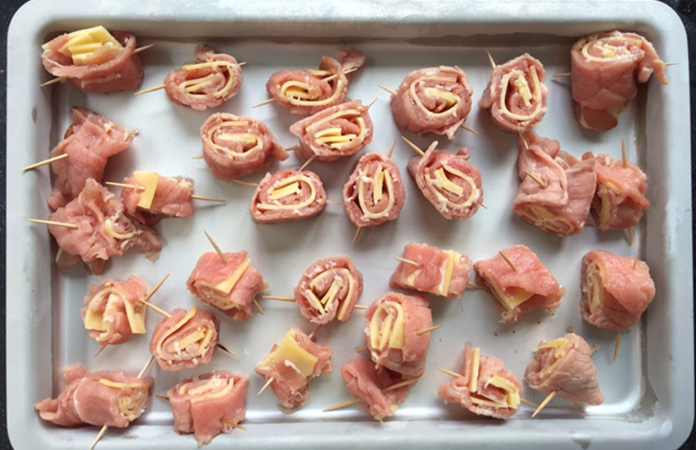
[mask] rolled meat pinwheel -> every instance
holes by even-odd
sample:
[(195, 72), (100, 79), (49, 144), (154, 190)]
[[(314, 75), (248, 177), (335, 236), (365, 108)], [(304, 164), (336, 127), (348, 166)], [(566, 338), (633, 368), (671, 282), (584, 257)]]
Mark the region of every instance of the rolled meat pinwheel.
[(535, 253), (524, 245), (518, 245), (499, 252), (496, 256), (490, 259), (476, 262), (474, 266), (477, 274), (476, 283), (495, 297), (505, 310), (502, 314), (501, 323), (516, 323), (525, 318), (527, 314), (537, 309), (553, 310), (558, 308), (566, 291), (543, 264)]
[(193, 217), (194, 209), (192, 199), (194, 188), (193, 179), (181, 177), (170, 177), (162, 176), (156, 172), (147, 172), (135, 171), (132, 177), (124, 179), (124, 183), (136, 187), (123, 189), (121, 195), (126, 211), (132, 215), (141, 215), (147, 223), (153, 223), (167, 217)]
[(627, 229), (638, 225), (644, 212), (651, 206), (645, 195), (648, 187), (646, 174), (637, 166), (628, 162), (618, 163), (605, 154), (594, 157), (590, 153), (583, 155), (583, 159), (593, 159), (595, 163), (595, 170), (597, 178), (597, 187), (592, 206), (592, 212), (598, 229), (603, 231)]
[(103, 281), (100, 286), (89, 286), (89, 294), (84, 301), (85, 307), (81, 311), (84, 324), (92, 339), (102, 346), (123, 344), (129, 340), (133, 334), (146, 334), (145, 321), (146, 307), (142, 302), (148, 294), (147, 286), (141, 279), (132, 275), (127, 281), (108, 279)]
[(295, 300), (303, 316), (311, 322), (317, 324), (322, 325), (332, 322), (335, 318), (342, 322), (349, 321), (354, 308), (363, 292), (363, 277), (348, 257), (333, 257), (319, 260), (305, 271), (295, 290)]
[(174, 417), (174, 429), (181, 434), (188, 434), (195, 433), (195, 437), (199, 446), (208, 445), (218, 434), (229, 433), (246, 417), (246, 406), (248, 383), (248, 377), (235, 372), (221, 371), (213, 372), (182, 381), (172, 388), (167, 393)]
[(483, 203), (484, 199), (481, 173), (469, 160), (470, 154), (465, 147), (456, 154), (437, 149), (438, 141), (431, 143), (424, 156), (417, 155), (412, 158), (408, 165), (408, 169), (423, 194), (443, 217), (450, 220), (467, 220), (475, 214)]
[(576, 116), (583, 127), (599, 131), (607, 131), (617, 126), (620, 114), (624, 112), (637, 94), (637, 83), (647, 83), (654, 72), (660, 84), (668, 85), (665, 62), (661, 61), (653, 45), (641, 35), (614, 31), (584, 36), (574, 44), (571, 51), (571, 71), (572, 97), (576, 104)]
[(333, 352), (330, 347), (320, 345), (316, 343), (300, 329), (291, 329), (278, 345), (274, 345), (268, 357), (257, 364), (255, 369), (257, 373), (267, 380), (271, 380), (270, 386), (279, 401), (282, 408), (289, 412), (293, 412), (306, 404), (309, 399), (309, 382), (314, 378), (322, 374), (330, 374), (332, 370), (331, 363)]
[(390, 283), (392, 288), (417, 291), (452, 299), (463, 294), (469, 283), (469, 274), (473, 266), (469, 257), (450, 250), (444, 250), (424, 244), (410, 244), (404, 247), (404, 255), (397, 269), (391, 278)]
[(523, 386), (513, 373), (506, 369), (503, 362), (499, 359), (494, 357), (480, 357), (480, 348), (473, 348), (471, 344), (467, 343), (463, 362), (460, 371), (461, 376), (441, 387), (438, 392), (438, 397), (446, 403), (458, 404), (475, 414), (500, 419), (508, 419), (518, 411), (523, 392)]
[(114, 372), (100, 371), (90, 373), (80, 364), (64, 369), (64, 378), (67, 386), (56, 399), (46, 399), (36, 404), (35, 408), (42, 419), (63, 427), (72, 427), (85, 424), (121, 428), (127, 427), (142, 414), (149, 404), (152, 396), (151, 392), (154, 382), (153, 377), (127, 377), (124, 372)]
[(490, 109), (492, 121), (503, 131), (516, 133), (529, 131), (533, 129), (543, 120), (548, 108), (548, 89), (544, 84), (546, 77), (544, 68), (540, 61), (525, 53), (525, 54), (496, 67), (493, 71), (490, 81), (479, 103), (479, 107), (483, 109)]
[(372, 304), (366, 314), (366, 321), (367, 347), (370, 352), (372, 361), (377, 365), (398, 373), (409, 378), (418, 378), (424, 374), (426, 366), (426, 360), (431, 338), (430, 333), (418, 334), (418, 331), (432, 327), (432, 315), (427, 299), (417, 296), (411, 296), (390, 292)]
[(189, 291), (203, 302), (212, 306), (238, 322), (246, 321), (252, 317), (254, 309), (253, 301), (258, 294), (268, 288), (261, 275), (256, 269), (250, 266), (251, 261), (245, 251), (237, 253), (224, 253), (226, 262), (215, 252), (208, 252), (201, 256), (187, 282)]
[(581, 287), (582, 291), (581, 306), (582, 314), (586, 321), (600, 328), (613, 331), (623, 332), (636, 325), (654, 298), (656, 291), (654, 282), (650, 275), (649, 266), (644, 262), (631, 257), (625, 257), (602, 251), (591, 251), (584, 256), (582, 267)]
[(541, 138), (533, 131), (519, 136), (518, 174), (520, 181), (519, 189), (513, 204), (513, 211), (524, 221), (533, 225), (547, 233), (563, 237), (579, 234), (583, 231), (591, 208), (596, 189), (597, 178), (594, 161), (590, 160), (581, 161), (562, 151), (558, 141)]
[(340, 51), (338, 55), (340, 62), (333, 58), (327, 56), (323, 57), (319, 70), (287, 70), (274, 73), (267, 82), (266, 89), (278, 104), (288, 109), (292, 114), (303, 115), (309, 115), (314, 114), (324, 109), (340, 104), (346, 96), (349, 82), (352, 77), (350, 74), (364, 65), (366, 57), (356, 50)]
[(224, 181), (229, 181), (242, 176), (258, 172), (269, 166), (276, 158), (280, 161), (286, 160), (289, 156), (264, 123), (248, 117), (237, 116), (227, 113), (216, 113), (209, 117), (200, 129), (204, 149), (203, 156), (213, 175), (218, 179)]
[(252, 218), (255, 222), (268, 224), (303, 220), (315, 217), (323, 211), (327, 202), (327, 197), (322, 181), (316, 173), (306, 170), (289, 169), (279, 171), (273, 174), (268, 173), (260, 182), (252, 199), (250, 207)]
[(361, 157), (343, 189), (344, 207), (349, 218), (358, 228), (369, 227), (375, 227), (397, 219), (405, 203), (405, 192), (399, 170), (395, 163), (385, 156), (375, 153), (368, 153)]
[(300, 146), (295, 152), (300, 158), (307, 159), (314, 157), (320, 161), (329, 162), (358, 153), (372, 141), (374, 130), (373, 124), (367, 107), (363, 106), (361, 100), (357, 100), (327, 108), (290, 126), (290, 132), (300, 139)]
[(409, 131), (423, 135), (429, 133), (445, 135), (451, 140), (466, 120), (471, 108), (473, 91), (466, 75), (459, 67), (441, 66), (416, 70), (408, 74), (400, 86), (397, 94), (392, 96), (391, 105), (394, 118), (398, 126)]
[(218, 106), (235, 96), (238, 92), (242, 84), (242, 73), (240, 65), (234, 57), (226, 54), (218, 54), (203, 44), (199, 44), (195, 51), (194, 56), (197, 63), (184, 65), (181, 69), (171, 72), (165, 79), (165, 90), (171, 101), (179, 105), (187, 106), (197, 110), (204, 110)]
[(174, 310), (169, 318), (165, 319), (155, 330), (150, 345), (150, 350), (162, 370), (169, 371), (178, 371), (208, 364), (212, 359), (213, 354), (218, 342), (218, 335), (219, 321), (210, 311), (198, 310), (195, 306), (189, 311), (178, 309)]
[(137, 45), (136, 37), (131, 33), (116, 31), (110, 33), (102, 25), (61, 35), (42, 45), (42, 62), (45, 69), (54, 76), (64, 78), (75, 88), (86, 93), (103, 93), (136, 90), (141, 83), (143, 78), (143, 71), (140, 59), (135, 52)]
[(582, 403), (597, 405), (604, 403), (604, 398), (597, 380), (597, 373), (595, 365), (592, 359), (592, 350), (587, 342), (581, 337), (572, 333), (567, 333), (564, 337), (551, 341), (542, 341), (534, 352), (534, 359), (526, 369), (525, 380), (530, 387), (544, 394), (550, 394), (555, 391), (558, 397), (578, 405)]

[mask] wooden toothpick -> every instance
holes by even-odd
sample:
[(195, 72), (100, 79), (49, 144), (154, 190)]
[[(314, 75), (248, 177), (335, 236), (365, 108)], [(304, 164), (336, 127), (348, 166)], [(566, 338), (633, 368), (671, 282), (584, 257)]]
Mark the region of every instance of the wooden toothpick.
[(149, 49), (153, 47), (155, 45), (153, 44), (149, 44), (135, 49), (133, 53), (136, 54)]
[(418, 263), (414, 261), (406, 259), (401, 257), (395, 256), (395, 259), (405, 263), (408, 264), (412, 265), (416, 267), (420, 267), (422, 266)]
[(274, 377), (270, 377), (272, 378), (269, 378), (262, 388), (258, 391), (257, 396), (259, 396), (264, 390), (268, 388), (274, 380)]
[(44, 83), (40, 84), (40, 87), (43, 87), (58, 83), (60, 83), (68, 80), (68, 77), (56, 77)]
[(507, 256), (502, 252), (504, 251), (499, 251), (500, 256), (504, 259), (509, 266), (516, 272), (518, 272), (518, 271), (517, 267), (513, 264), (511, 260), (509, 260)]
[(272, 98), (268, 100), (254, 106), (252, 106), (252, 109), (258, 108), (263, 106), (271, 104), (274, 102), (275, 102), (275, 98)]
[(213, 247), (224, 263), (225, 265), (229, 264), (229, 263), (224, 253), (217, 244), (208, 233), (207, 231), (204, 231), (204, 233)]
[(393, 143), (392, 147), (391, 147), (389, 152), (387, 156), (388, 156), (388, 159), (391, 159), (393, 155), (393, 153), (397, 142), (396, 139)]
[(68, 153), (64, 153), (64, 154), (51, 158), (44, 160), (26, 167), (23, 170), (24, 174), (26, 172), (42, 166), (45, 165), (50, 164), (52, 163), (69, 157)]
[(623, 333), (622, 332), (618, 332), (617, 338), (615, 346), (614, 355), (613, 361), (615, 362), (617, 360), (619, 352), (621, 345)]
[(95, 358), (99, 356), (108, 346), (108, 344), (104, 344), (106, 345), (102, 345), (99, 350), (95, 353), (93, 357)]
[(442, 368), (439, 369), (439, 370), (446, 374), (447, 374), (455, 378), (463, 377), (464, 375)]
[(358, 240), (359, 237), (362, 231), (362, 227), (358, 227), (355, 234), (353, 239), (352, 244), (354, 246)]
[(345, 401), (335, 405), (329, 407), (323, 410), (323, 412), (328, 412), (343, 408), (357, 403), (361, 400), (357, 399), (353, 399), (351, 400)]
[(628, 245), (631, 246), (633, 245), (633, 227), (629, 227), (627, 230), (627, 235)]
[(412, 142), (403, 136), (401, 136), (404, 141), (415, 151), (422, 156), (426, 153)]
[(431, 332), (440, 328), (441, 328), (442, 325), (439, 325), (435, 326), (419, 330), (416, 334), (420, 336), (421, 335)]
[(218, 342), (217, 347), (219, 348), (225, 352), (238, 359), (239, 359), (239, 355), (234, 352), (222, 344)]
[(48, 220), (34, 219), (25, 219), (29, 222), (37, 224), (42, 224), (52, 226), (59, 226), (72, 229), (76, 229), (79, 227), (75, 224), (62, 222)]
[(300, 167), (299, 171), (303, 171), (304, 170), (313, 162), (317, 159), (318, 155), (314, 154)]
[(242, 185), (252, 187), (257, 187), (260, 185), (257, 183), (250, 182), (234, 179), (231, 180), (231, 182)]
[(137, 96), (153, 92), (160, 90), (165, 89), (166, 84), (163, 84), (139, 91), (132, 95)]
[(378, 86), (389, 93), (394, 96), (398, 95), (398, 92), (394, 90), (380, 84), (378, 84)]
[(365, 310), (369, 309), (369, 307), (365, 305), (356, 305), (355, 304), (354, 309)]
[(339, 202), (334, 201), (327, 199), (326, 202), (327, 204), (334, 205), (338, 205), (342, 206), (343, 204)]
[(362, 353), (368, 350), (368, 348), (366, 347), (361, 347), (363, 348), (356, 349), (357, 354), (358, 353)]
[(537, 408), (539, 407), (539, 405), (535, 403), (530, 401), (523, 398), (520, 398), (520, 402), (532, 407)]
[(547, 186), (545, 182), (543, 181), (538, 177), (532, 173), (528, 171), (525, 171), (525, 172), (529, 177), (543, 188), (545, 189)]
[(486, 53), (487, 53), (490, 64), (493, 70), (494, 69), (495, 71), (496, 65), (496, 64), (492, 56), (492, 55), (489, 50), (486, 49)]
[(414, 384), (426, 378), (425, 374), (423, 376), (413, 379), (401, 382), (390, 386), (381, 390), (385, 392), (393, 390), (412, 384)]
[(279, 301), (288, 302), (294, 302), (296, 301), (294, 297), (287, 297), (273, 296), (263, 295), (262, 297), (263, 299)]
[(626, 168), (627, 168), (629, 164), (627, 156), (625, 140), (622, 139), (622, 157), (623, 167)]
[(554, 74), (553, 77), (556, 78), (567, 78), (571, 76), (571, 73), (569, 72), (565, 73)]
[(467, 126), (463, 124), (462, 123), (461, 128), (476, 135), (480, 135), (480, 133), (474, 129)]
[(265, 315), (265, 311), (261, 306), (256, 299), (257, 298), (253, 298), (253, 303), (261, 315)]
[(218, 203), (227, 203), (227, 201), (223, 199), (221, 199), (209, 197), (197, 195), (192, 195), (191, 198), (195, 200), (202, 201)]
[(140, 191), (144, 191), (147, 189), (143, 186), (138, 186), (136, 185), (123, 183), (106, 181), (104, 184), (109, 186), (120, 187), (130, 189), (136, 189)]
[(556, 391), (552, 391), (537, 408), (533, 414), (532, 413), (532, 418), (536, 417), (537, 414), (543, 410), (552, 399), (556, 396), (558, 392)]

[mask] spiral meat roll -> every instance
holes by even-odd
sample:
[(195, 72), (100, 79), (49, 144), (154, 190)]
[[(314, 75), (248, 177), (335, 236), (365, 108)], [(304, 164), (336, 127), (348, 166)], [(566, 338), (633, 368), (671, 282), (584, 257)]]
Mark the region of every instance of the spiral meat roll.
[(466, 120), (471, 109), (473, 91), (466, 75), (459, 67), (442, 66), (416, 70), (408, 74), (400, 86), (397, 94), (392, 96), (391, 103), (394, 118), (398, 126), (409, 131), (423, 135), (429, 133), (445, 135), (451, 140)]
[(436, 149), (439, 142), (433, 142), (423, 156), (418, 155), (413, 157), (409, 163), (408, 168), (422, 193), (443, 217), (450, 220), (467, 220), (475, 214), (483, 203), (484, 196), (481, 173), (474, 165), (469, 162), (469, 152), (465, 147), (456, 154)]
[(194, 307), (189, 311), (178, 309), (174, 310), (169, 318), (165, 319), (155, 330), (150, 345), (150, 350), (162, 370), (169, 371), (178, 371), (207, 364), (212, 360), (213, 353), (218, 343), (218, 336), (219, 320), (211, 313)]
[(145, 322), (146, 308), (142, 301), (147, 295), (148, 291), (144, 282), (136, 276), (132, 276), (126, 281), (107, 279), (99, 286), (89, 286), (89, 294), (85, 299), (85, 307), (81, 312), (85, 327), (89, 332), (91, 338), (101, 345), (117, 345), (125, 343), (135, 334), (146, 334)]
[(251, 202), (251, 214), (254, 221), (258, 223), (274, 223), (304, 220), (314, 217), (322, 212), (326, 206), (327, 196), (322, 181), (316, 173), (306, 170), (289, 169), (279, 171), (274, 174), (267, 174), (259, 184)]
[(374, 227), (397, 219), (405, 203), (405, 191), (398, 167), (388, 157), (375, 153), (369, 153), (361, 157), (343, 190), (344, 204), (349, 219), (358, 227)]
[(318, 324), (326, 324), (336, 319), (342, 322), (349, 320), (353, 310), (363, 292), (363, 277), (348, 257), (333, 257), (319, 260), (305, 271), (295, 291), (295, 299), (303, 316), (313, 323)]
[(354, 155), (363, 149), (372, 141), (374, 129), (367, 107), (363, 106), (361, 100), (357, 100), (326, 109), (314, 115), (297, 122), (290, 127), (290, 132), (300, 139), (300, 146), (295, 153), (304, 160), (315, 156), (319, 161), (331, 162), (341, 158)]
[(203, 44), (199, 44), (196, 49), (194, 55), (196, 63), (184, 65), (181, 69), (171, 72), (165, 80), (165, 91), (172, 102), (198, 110), (217, 107), (237, 94), (242, 84), (242, 74), (240, 65), (235, 58), (229, 55), (216, 53)]
[(227, 181), (262, 170), (276, 160), (285, 161), (289, 156), (265, 124), (252, 118), (237, 116), (227, 113), (216, 113), (209, 117), (200, 129), (204, 150), (203, 156), (213, 175), (219, 180)]
[(525, 54), (496, 67), (492, 73), (490, 82), (479, 103), (480, 108), (490, 110), (493, 122), (504, 131), (518, 133), (532, 130), (543, 120), (548, 108), (548, 89), (544, 84), (546, 77), (545, 71), (540, 61), (525, 53)]

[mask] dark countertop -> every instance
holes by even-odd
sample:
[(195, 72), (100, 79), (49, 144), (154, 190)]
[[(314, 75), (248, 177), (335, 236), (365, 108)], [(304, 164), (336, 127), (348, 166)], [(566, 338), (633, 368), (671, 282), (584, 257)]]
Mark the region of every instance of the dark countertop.
[[(5, 151), (0, 152), (0, 195), (3, 200), (6, 195), (5, 188), (6, 181), (5, 176), (6, 132), (5, 126), (6, 108), (6, 66), (7, 30), (12, 17), (19, 7), (29, 0), (0, 0), (0, 19), (2, 27), (2, 38), (0, 42), (2, 49), (0, 63), (0, 86), (4, 86), (0, 91), (0, 117), (2, 121), (0, 128), (0, 141)], [(689, 43), (690, 82), (691, 100), (691, 114), (692, 120), (691, 131), (692, 139), (696, 132), (696, 66), (696, 0), (659, 0), (677, 11), (683, 22), (687, 31)], [(5, 375), (6, 371), (5, 350), (5, 303), (0, 301), (0, 445), (0, 449), (12, 449), (7, 435), (6, 398)], [(2, 251), (0, 270), (0, 292), (5, 293), (5, 241), (6, 237), (5, 216), (5, 202), (1, 201), (0, 206), (0, 244)], [(696, 450), (696, 430), (692, 429), (691, 435), (681, 450)], [(694, 178), (696, 171), (696, 160), (692, 141), (691, 156), (692, 178), (692, 186), (696, 185)], [(696, 223), (696, 214), (692, 225)]]

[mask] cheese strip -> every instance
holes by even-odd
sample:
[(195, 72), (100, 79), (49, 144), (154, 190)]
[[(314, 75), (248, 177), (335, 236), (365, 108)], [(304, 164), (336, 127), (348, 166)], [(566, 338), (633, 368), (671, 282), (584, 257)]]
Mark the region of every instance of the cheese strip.
[(507, 106), (507, 93), (510, 81), (514, 76), (516, 79), (520, 76), (524, 77), (524, 73), (517, 69), (514, 69), (503, 77), (500, 83), (502, 87), (500, 95), (499, 105), (502, 112), (508, 117), (521, 122), (530, 121), (537, 117), (542, 111), (542, 105), (543, 101), (541, 88), (535, 66), (530, 66), (530, 71), (533, 83), (535, 106), (534, 111), (526, 115), (515, 114), (510, 111)]
[(145, 172), (137, 171), (133, 173), (133, 178), (138, 182), (138, 186), (143, 186), (146, 190), (139, 193), (140, 199), (137, 205), (139, 207), (148, 210), (151, 208), (156, 192), (160, 176), (157, 172)]
[(387, 347), (401, 349), (404, 347), (405, 335), (405, 315), (402, 306), (397, 302), (387, 301), (380, 304), (377, 308), (369, 324), (371, 347), (379, 351), (384, 351)]

